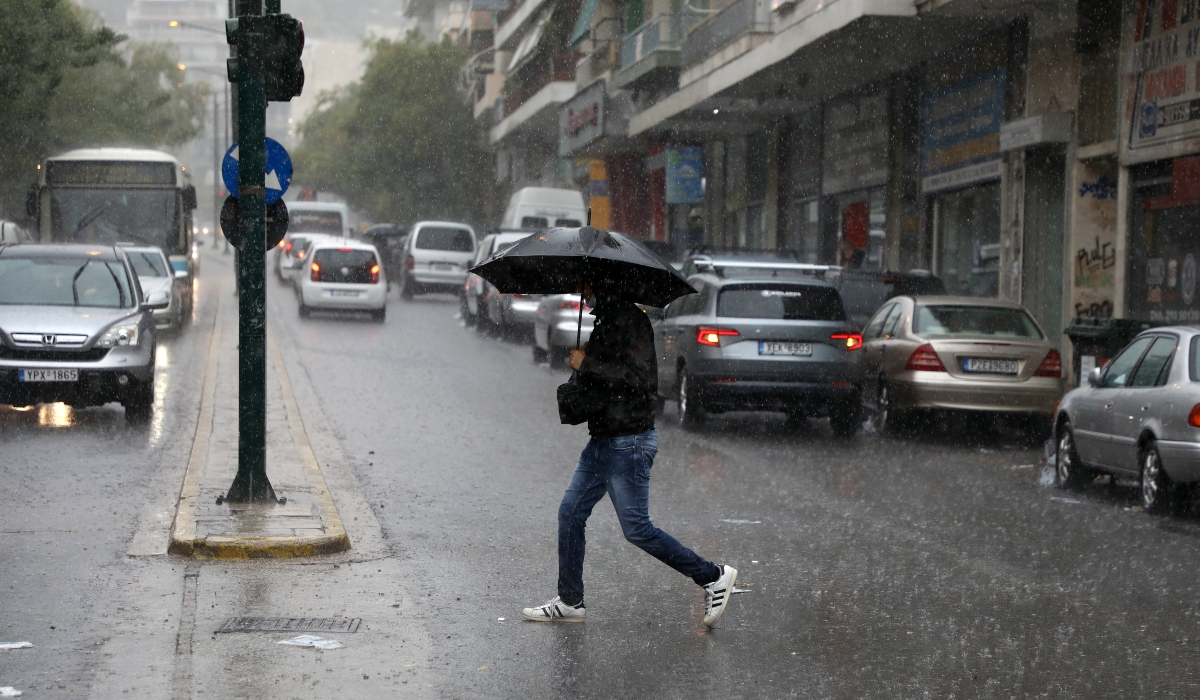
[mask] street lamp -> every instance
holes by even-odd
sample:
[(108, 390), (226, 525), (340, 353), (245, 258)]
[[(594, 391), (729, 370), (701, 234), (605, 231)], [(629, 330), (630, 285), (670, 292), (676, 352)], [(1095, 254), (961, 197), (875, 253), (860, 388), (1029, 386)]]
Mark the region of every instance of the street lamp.
[(222, 36), (226, 35), (224, 31), (197, 24), (175, 20), (170, 20), (167, 26), (174, 28), (185, 28), (217, 34)]

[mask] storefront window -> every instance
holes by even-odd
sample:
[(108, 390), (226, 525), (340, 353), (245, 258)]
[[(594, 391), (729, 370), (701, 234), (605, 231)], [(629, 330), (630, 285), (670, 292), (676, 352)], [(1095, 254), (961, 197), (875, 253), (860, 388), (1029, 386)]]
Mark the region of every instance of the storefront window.
[(943, 281), (949, 294), (970, 296), (996, 296), (998, 291), (1000, 252), (1000, 188), (998, 182), (942, 194), (934, 197), (935, 272)]
[(841, 236), (836, 263), (856, 268), (874, 270), (883, 269), (886, 216), (886, 195), (881, 187), (872, 190), (841, 194), (836, 197), (839, 216), (839, 228)]
[(1169, 183), (1136, 189), (1131, 209), (1129, 252), (1128, 316), (1135, 319), (1166, 322), (1200, 322), (1200, 313), (1196, 297), (1197, 260), (1200, 256), (1200, 206), (1187, 205), (1171, 199)]

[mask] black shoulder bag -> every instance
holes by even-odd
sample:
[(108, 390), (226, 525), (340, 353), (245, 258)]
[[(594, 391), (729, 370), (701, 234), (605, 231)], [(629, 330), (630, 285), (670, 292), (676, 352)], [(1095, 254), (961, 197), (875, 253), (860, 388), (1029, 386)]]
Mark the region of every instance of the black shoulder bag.
[(578, 372), (574, 372), (568, 380), (557, 388), (557, 398), (561, 424), (574, 425), (583, 423), (598, 415), (604, 409), (604, 398), (601, 392), (596, 391), (594, 387), (589, 387), (581, 380)]

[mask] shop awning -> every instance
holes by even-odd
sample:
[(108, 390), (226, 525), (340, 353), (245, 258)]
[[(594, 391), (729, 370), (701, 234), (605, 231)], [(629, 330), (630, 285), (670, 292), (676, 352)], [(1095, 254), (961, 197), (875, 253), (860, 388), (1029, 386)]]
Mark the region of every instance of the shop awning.
[(552, 14), (553, 8), (545, 11), (521, 41), (514, 52), (506, 72), (511, 75), (521, 68), (535, 53), (541, 39), (544, 29)]
[(569, 42), (572, 47), (576, 47), (584, 40), (590, 36), (591, 26), (592, 19), (600, 4), (600, 0), (585, 0), (578, 19), (570, 37)]

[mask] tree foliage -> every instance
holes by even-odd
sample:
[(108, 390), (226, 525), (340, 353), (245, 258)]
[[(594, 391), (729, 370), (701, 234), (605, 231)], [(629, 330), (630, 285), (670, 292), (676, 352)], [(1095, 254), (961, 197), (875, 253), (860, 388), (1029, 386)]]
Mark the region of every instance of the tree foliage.
[(0, 217), (21, 218), (25, 191), (35, 178), (36, 164), (46, 156), (77, 147), (102, 146), (161, 147), (186, 143), (202, 129), (207, 86), (186, 83), (169, 47), (124, 44), (124, 39), (68, 0), (3, 0), (4, 8), (0, 13), (0, 134), (4, 145), (0, 153)]
[(414, 33), (400, 41), (381, 40), (374, 44), (362, 82), (323, 96), (303, 127), (303, 143), (295, 155), (297, 183), (342, 195), (354, 206), (365, 210), (376, 220), (407, 224), (424, 219), (445, 219), (484, 224), (494, 212), (496, 196), (492, 158), (486, 146), (486, 131), (475, 119), (458, 86), (460, 71), (467, 58), (463, 50), (445, 43), (428, 43)]

